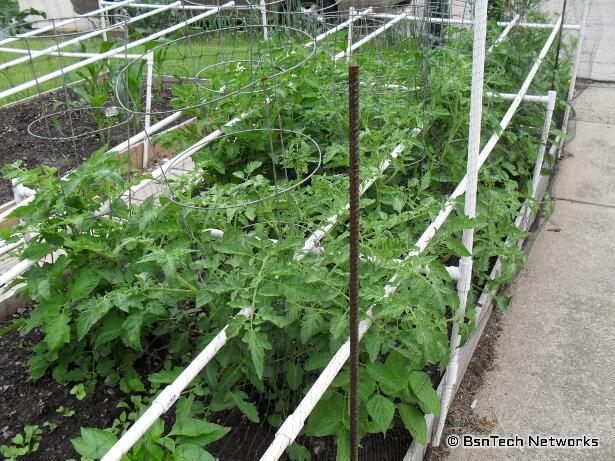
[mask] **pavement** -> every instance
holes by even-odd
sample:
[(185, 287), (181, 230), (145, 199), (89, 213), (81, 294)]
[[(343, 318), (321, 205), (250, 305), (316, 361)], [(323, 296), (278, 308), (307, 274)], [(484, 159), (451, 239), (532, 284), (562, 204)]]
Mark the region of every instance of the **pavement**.
[[(502, 319), (502, 332), (495, 351), (496, 361), (494, 369), (486, 374), (484, 382), (476, 397), (475, 413), (496, 423), (491, 433), (507, 437), (520, 436), (526, 446), (519, 448), (456, 448), (449, 453), (448, 461), (535, 460), (615, 460), (615, 0), (594, 0), (591, 8), (579, 77), (594, 80), (581, 82), (574, 101), (576, 116), (570, 127), (574, 137), (566, 146), (552, 190), (556, 203), (554, 214), (541, 227), (533, 239), (526, 266), (512, 287), (513, 303)], [(599, 446), (592, 448), (528, 448), (529, 436), (597, 438)]]

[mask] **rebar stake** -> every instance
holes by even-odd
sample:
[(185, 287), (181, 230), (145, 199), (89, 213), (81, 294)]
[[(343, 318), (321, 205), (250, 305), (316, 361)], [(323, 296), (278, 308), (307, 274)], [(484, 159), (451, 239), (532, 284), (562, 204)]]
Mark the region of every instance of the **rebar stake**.
[(359, 142), (359, 65), (349, 65), (349, 201), (350, 223), (349, 256), (350, 271), (349, 284), (350, 310), (350, 323), (349, 327), (350, 345), (350, 439), (351, 461), (358, 461), (359, 431), (359, 407), (358, 384), (359, 350), (359, 336), (358, 331), (360, 302), (359, 297), (359, 266), (360, 206), (359, 202), (360, 190), (359, 165), (360, 161)]

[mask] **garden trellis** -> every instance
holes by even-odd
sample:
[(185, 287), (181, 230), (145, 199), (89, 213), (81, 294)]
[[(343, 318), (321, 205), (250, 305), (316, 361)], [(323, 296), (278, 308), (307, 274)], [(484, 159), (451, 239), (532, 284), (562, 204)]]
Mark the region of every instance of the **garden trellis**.
[[(277, 234), (262, 233), (254, 216), (243, 222), (240, 234), (249, 235), (254, 248), (267, 247), (267, 258), (276, 259), (289, 239), (292, 264), (307, 264), (329, 257), (344, 237), (348, 207), (347, 200), (326, 202), (335, 207), (311, 217), (307, 233), (298, 224), (281, 220), (291, 217), (295, 198), (292, 191), (318, 179), (317, 171), (335, 155), (322, 140), (283, 125), (296, 114), (286, 109), (285, 91), (292, 91), (295, 77), (304, 67), (313, 72), (312, 80), (325, 82), (317, 90), (339, 102), (342, 91), (339, 82), (327, 82), (343, 62), (356, 61), (367, 67), (361, 88), (370, 102), (380, 100), (401, 111), (396, 116), (407, 119), (406, 132), (371, 153), (372, 169), (364, 171), (361, 192), (367, 200), (378, 201), (386, 178), (398, 173), (400, 161), (411, 171), (424, 174), (425, 156), (413, 157), (427, 131), (423, 114), (434, 75), (446, 70), (439, 52), (470, 53), (471, 77), (468, 135), (466, 173), (420, 221), (428, 223), (413, 245), (406, 234), (403, 249), (382, 264), (391, 272), (383, 279), (380, 296), (370, 299), (359, 330), (361, 339), (370, 331), (369, 345), (377, 344), (376, 357), (382, 347), (372, 327), (380, 321), (379, 312), (400, 296), (408, 296), (408, 272), (416, 260), (421, 264), (416, 273), (436, 275), (441, 268), (456, 285), (458, 301), (451, 316), (448, 361), (437, 387), (441, 402), (439, 418), (414, 388), (419, 404), (399, 403), (398, 411), (406, 427), (412, 426), (414, 441), (403, 459), (421, 459), (426, 441), (438, 444), (448, 408), (491, 309), (494, 288), (487, 286), (475, 306), (476, 333), (464, 337), (466, 310), (476, 302), (472, 299), (475, 229), (480, 172), (503, 136), (510, 132), (510, 124), (522, 105), (544, 104), (535, 163), (530, 167), (527, 201), (520, 203), (515, 227), (525, 232), (531, 222), (533, 201), (541, 199), (547, 180), (542, 171), (553, 162), (565, 139), (561, 134), (549, 145), (549, 135), (556, 106), (556, 93), (527, 94), (562, 31), (578, 32), (581, 43), (587, 6), (579, 24), (563, 24), (560, 16), (553, 23), (527, 22), (523, 11), (509, 11), (509, 20), (496, 22), (503, 29), (488, 48), (487, 1), (453, 2), (448, 13), (435, 3), (394, 8), (378, 6), (328, 14), (327, 20), (305, 21), (303, 15), (277, 9), (274, 4), (204, 6), (179, 2), (161, 5), (123, 1), (121, 5), (148, 11), (117, 22), (101, 17), (120, 5), (103, 1), (91, 17), (98, 18), (100, 28), (42, 50), (10, 51), (24, 56), (0, 65), (3, 70), (47, 56), (82, 59), (0, 93), (2, 99), (105, 59), (117, 58), (126, 62), (119, 74), (125, 78), (133, 67), (146, 63), (144, 108), (135, 108), (137, 102), (116, 89), (119, 109), (144, 122), (143, 129), (108, 151), (119, 154), (144, 141), (142, 167), (148, 167), (148, 146), (156, 144), (155, 134), (180, 122), (191, 123), (206, 114), (222, 127), (208, 132), (209, 123), (173, 156), (153, 170), (149, 177), (132, 184), (117, 197), (95, 197), (92, 215), (120, 224), (129, 219), (116, 209), (176, 203), (178, 216), (184, 216), (191, 207), (207, 217), (214, 211), (248, 207), (264, 202), (277, 202), (271, 209)], [(200, 354), (157, 395), (105, 456), (104, 461), (120, 460), (179, 398), (203, 370), (230, 347), (238, 348), (238, 332), (247, 329), (243, 340), (254, 363), (246, 382), (261, 382), (268, 366), (292, 375), (296, 369), (273, 364), (279, 357), (266, 357), (273, 344), (263, 338), (261, 314), (280, 319), (254, 302), (262, 276), (259, 272), (251, 306), (233, 304), (234, 313), (202, 335)], [(270, 445), (257, 454), (261, 460), (279, 460), (301, 435), (307, 420), (324, 398), (333, 406), (332, 387), (339, 388), (340, 375), (349, 357), (349, 344), (342, 335), (331, 341), (330, 353), (302, 385), (283, 385), (293, 407), (283, 411)], [(251, 185), (265, 195), (254, 198), (252, 190), (232, 189), (247, 200), (230, 207), (226, 201), (237, 197), (225, 190), (217, 206), (207, 205), (214, 200), (215, 181), (203, 187), (204, 161), (232, 149), (235, 142), (244, 147), (250, 138), (262, 143), (259, 163), (271, 161), (272, 180)], [(489, 79), (489, 64), (516, 31), (545, 29), (547, 33), (528, 72), (521, 76), (520, 86), (485, 92), (485, 78)], [(170, 11), (183, 12), (184, 20), (135, 40), (125, 36), (125, 43), (99, 53), (73, 53), (61, 50), (82, 40), (104, 35), (113, 30)], [(0, 274), (0, 300), (13, 299), (18, 291), (27, 289), (27, 271), (36, 267), (43, 255), (24, 259)], [(438, 263), (439, 253), (424, 257), (457, 213), (455, 231), (463, 247)], [(185, 93), (176, 93), (176, 106), (158, 110), (151, 107), (156, 83), (183, 82)], [(42, 234), (30, 227), (25, 235), (13, 235), (0, 244), (0, 257), (14, 254), (19, 249), (42, 244)], [(221, 225), (236, 218), (228, 213), (224, 219), (201, 218), (218, 225), (202, 229), (214, 248), (224, 248), (225, 239), (238, 231)], [(484, 93), (489, 105), (512, 101), (503, 116), (492, 123), (494, 131), (482, 148)], [(0, 219), (12, 213), (27, 221), (28, 217), (14, 210), (27, 209), (40, 192), (14, 180), (15, 204)], [(412, 63), (415, 74), (391, 67), (398, 50), (393, 47), (411, 47), (425, 54)], [(186, 73), (155, 72), (155, 57), (168, 55), (187, 61)], [(220, 22), (204, 32), (188, 30), (206, 18), (218, 18), (225, 11), (233, 11), (230, 21), (243, 21), (239, 26), (220, 26)], [(581, 44), (577, 44), (563, 117), (559, 121), (565, 134), (576, 77)], [(71, 18), (3, 40), (2, 45), (54, 31), (58, 24), (67, 25), (78, 18)], [(464, 51), (455, 42), (469, 28), (472, 45)], [(162, 42), (143, 51), (143, 45), (178, 32), (187, 35)], [(71, 248), (56, 248), (45, 259), (51, 265)], [(244, 414), (253, 416), (246, 397), (233, 397)], [(381, 256), (369, 254), (369, 244), (362, 264), (378, 266)], [(502, 268), (500, 260), (491, 265), (488, 278), (495, 279)], [(240, 31), (248, 38), (234, 49), (229, 43)], [(304, 164), (289, 164), (288, 154), (305, 156)], [(324, 338), (320, 335), (302, 341), (304, 347)], [(171, 129), (166, 136), (178, 143), (178, 130)], [(291, 172), (283, 186), (278, 185), (279, 174)], [(505, 246), (515, 246), (524, 235), (506, 241)], [(284, 345), (280, 353), (294, 354), (291, 345)], [(331, 259), (328, 266), (313, 266), (315, 271), (339, 264)], [(242, 169), (237, 176), (244, 180), (252, 173)], [(50, 130), (49, 115), (38, 120)], [(425, 409), (424, 423), (413, 417)], [(369, 403), (370, 417), (381, 414)], [(184, 41), (195, 44), (172, 51)], [(411, 370), (417, 380), (427, 375)], [(464, 196), (464, 210), (455, 209)], [(382, 359), (394, 355), (392, 346)], [(23, 273), (26, 286), (17, 284)], [(332, 140), (339, 130), (331, 126)], [(342, 436), (337, 433), (339, 455)], [(332, 125), (343, 123), (333, 117)], [(303, 121), (308, 131), (311, 120)], [(327, 174), (339, 174), (334, 167)], [(219, 115), (231, 116), (221, 122)]]

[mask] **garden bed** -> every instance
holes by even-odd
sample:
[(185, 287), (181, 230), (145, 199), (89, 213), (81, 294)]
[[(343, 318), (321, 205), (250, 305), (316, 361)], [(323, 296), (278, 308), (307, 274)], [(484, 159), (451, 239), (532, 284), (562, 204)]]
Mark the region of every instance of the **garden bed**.
[[(289, 80), (282, 78), (267, 90), (277, 97), (275, 106), (257, 90), (238, 92), (232, 103), (198, 115), (207, 124), (236, 120), (203, 147), (203, 132), (182, 132), (186, 144), (196, 146), (187, 169), (166, 179), (125, 178), (116, 159), (97, 154), (68, 178), (72, 190), (63, 196), (58, 178), (15, 170), (11, 174), (30, 187), (41, 186), (33, 204), (16, 212), (22, 223), (13, 238), (35, 231), (25, 256), (35, 258), (60, 250), (66, 255), (25, 273), (24, 298), (33, 300), (34, 311), (20, 332), (39, 341), (29, 359), (29, 378), (48, 384), (49, 375), (67, 386), (78, 386), (101, 403), (101, 382), (114, 383), (133, 412), (143, 411), (203, 348), (224, 335), (224, 342), (174, 407), (134, 449), (135, 457), (153, 453), (176, 458), (181, 451), (212, 459), (201, 447), (221, 459), (254, 459), (262, 453), (284, 419), (293, 411), (339, 348), (343, 348), (348, 333), (347, 300), (348, 259), (345, 203), (348, 124), (345, 109), (345, 66), (336, 69), (327, 58), (304, 63)], [(430, 71), (421, 88), (430, 96), (428, 108), (412, 90), (425, 67), (424, 57), (403, 40), (397, 49), (355, 55), (369, 84), (362, 100), (362, 232), (362, 304), (369, 329), (361, 343), (362, 459), (399, 459), (413, 438), (415, 454), (429, 441), (433, 420), (441, 413), (436, 389), (449, 359), (451, 324), (458, 323), (470, 355), (491, 308), (493, 291), (512, 277), (523, 256), (512, 242), (524, 237), (513, 225), (533, 173), (528, 154), (538, 147), (533, 135), (523, 130), (505, 135), (482, 171), (479, 185), (490, 193), (479, 194), (472, 294), (479, 301), (461, 318), (454, 318), (458, 297), (455, 281), (445, 264), (454, 264), (468, 254), (458, 236), (468, 225), (458, 202), (449, 204), (451, 216), (429, 245), (410, 245), (430, 224), (466, 172), (467, 92), (470, 80), (469, 49), (461, 52), (438, 48), (427, 50)], [(348, 434), (347, 396), (348, 370), (342, 368), (307, 419), (304, 431), (284, 456), (293, 460), (346, 458)], [(106, 449), (135, 418), (118, 428), (111, 409), (104, 420), (85, 424)], [(143, 185), (167, 186), (167, 196), (131, 203), (125, 191), (141, 179)], [(184, 107), (195, 107), (195, 94), (185, 90), (177, 95)], [(489, 123), (495, 124), (506, 105), (489, 107)], [(392, 82), (398, 91), (384, 87), (373, 90), (369, 78)], [(519, 82), (503, 68), (494, 68), (515, 89)], [(536, 127), (536, 114), (527, 113), (520, 124)], [(84, 438), (76, 440), (80, 454), (92, 453)], [(234, 84), (250, 77), (235, 66)], [(110, 219), (91, 216), (105, 206)]]

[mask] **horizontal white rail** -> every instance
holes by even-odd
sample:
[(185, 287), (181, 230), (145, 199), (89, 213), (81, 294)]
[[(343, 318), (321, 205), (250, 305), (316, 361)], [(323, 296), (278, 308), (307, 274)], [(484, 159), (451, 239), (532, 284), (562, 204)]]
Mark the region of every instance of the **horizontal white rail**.
[[(77, 58), (87, 58), (99, 56), (99, 53), (75, 52), (65, 52), (51, 51), (45, 54), (48, 56), (55, 56)], [(16, 54), (29, 55), (30, 51), (26, 49), (8, 48), (4, 47), (0, 47), (0, 52)], [(130, 54), (126, 55), (121, 55), (112, 56), (110, 59), (146, 59), (146, 57), (141, 55), (134, 55)]]
[(128, 50), (142, 45), (152, 40), (162, 37), (203, 19), (216, 13), (223, 8), (228, 8), (234, 6), (234, 0), (230, 2), (193, 17), (175, 25), (138, 40), (100, 54), (95, 57), (89, 58), (61, 69), (39, 77), (36, 79), (16, 86), (0, 93), (0, 100), (28, 89), (50, 80), (61, 77), (67, 73), (84, 67), (94, 62), (111, 57), (117, 54), (124, 53)]
[[(418, 16), (407, 14), (402, 19), (413, 21), (433, 23), (434, 24), (446, 24), (472, 27), (473, 22), (470, 18), (466, 19), (443, 18), (423, 16)], [(522, 22), (518, 22), (516, 25), (521, 28), (548, 29), (552, 29), (556, 27), (556, 24)], [(398, 17), (398, 14), (394, 13), (374, 13), (369, 16), (384, 19), (389, 19)], [(564, 24), (561, 28), (565, 30), (579, 30), (580, 25), (576, 24)], [(509, 25), (511, 21), (498, 21), (496, 25), (504, 27)]]
[(36, 38), (36, 36), (82, 20), (116, 9), (134, 2), (134, 0), (125, 0), (118, 2), (108, 2), (108, 6), (101, 8), (92, 11), (73, 18), (69, 18), (55, 22), (49, 25), (31, 30), (17, 35), (14, 37), (10, 37), (0, 40), (0, 46), (20, 40), (32, 37)]
[[(98, 36), (110, 30), (120, 28), (134, 23), (147, 18), (168, 10), (173, 6), (180, 5), (182, 1), (178, 1), (169, 5), (160, 7), (156, 9), (131, 18), (129, 20), (115, 24), (80, 35), (72, 39), (61, 42), (42, 50), (26, 50), (27, 56), (19, 58), (0, 64), (0, 71), (28, 61), (35, 58), (48, 55), (49, 53), (58, 52), (62, 49), (74, 44), (83, 42), (84, 40)], [(96, 57), (101, 56), (98, 53)]]
[[(549, 95), (524, 95), (522, 99), (525, 102), (533, 102), (545, 104), (549, 103)], [(518, 95), (514, 93), (502, 93), (486, 92), (485, 95), (489, 98), (496, 98), (513, 101)]]

